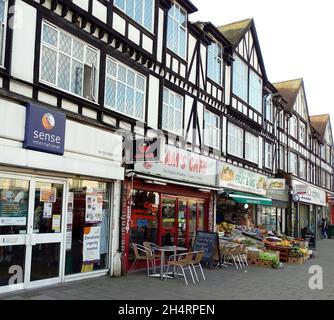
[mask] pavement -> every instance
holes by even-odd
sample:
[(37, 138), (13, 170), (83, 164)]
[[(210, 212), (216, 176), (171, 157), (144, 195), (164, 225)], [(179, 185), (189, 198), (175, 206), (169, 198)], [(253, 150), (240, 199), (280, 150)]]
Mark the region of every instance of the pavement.
[[(135, 272), (115, 279), (107, 276), (52, 286), (40, 289), (27, 290), (9, 294), (0, 294), (0, 300), (138, 300), (239, 300), (334, 300), (334, 239), (318, 240), (316, 256), (301, 265), (285, 264), (283, 269), (270, 269), (251, 266), (237, 271), (233, 266), (226, 268), (205, 269), (207, 280), (186, 286), (182, 278), (163, 281), (156, 278), (148, 278), (144, 272)], [(309, 289), (309, 281), (313, 274), (309, 273), (311, 266), (321, 266), (323, 273), (323, 289)], [(321, 284), (320, 277), (317, 284)]]

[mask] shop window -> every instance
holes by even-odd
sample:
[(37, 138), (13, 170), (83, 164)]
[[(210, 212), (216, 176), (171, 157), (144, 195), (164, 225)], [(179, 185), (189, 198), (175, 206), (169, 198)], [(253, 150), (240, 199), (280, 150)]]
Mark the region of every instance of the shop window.
[[(29, 181), (25, 180), (14, 179), (6, 178), (0, 178), (0, 235), (17, 234), (27, 234), (27, 224), (29, 201)], [(1, 253), (0, 258), (1, 260)]]
[(59, 89), (89, 100), (95, 102), (97, 101), (97, 94), (99, 55), (98, 51), (80, 40), (52, 25), (43, 21), (42, 28), (41, 51), (40, 76), (40, 80)]
[(181, 57), (181, 58), (186, 59), (187, 46), (187, 12), (176, 3), (174, 3), (168, 12), (167, 40), (167, 44), (168, 48)]
[(183, 97), (164, 87), (163, 94), (163, 99), (162, 122), (162, 129), (173, 133), (177, 135), (182, 136), (183, 132)]
[(153, 21), (154, 1), (152, 0), (115, 0), (114, 5), (126, 13), (130, 17), (142, 26), (151, 31), (153, 30)]
[(3, 66), (4, 60), (5, 40), (6, 26), (7, 12), (7, 1), (3, 0), (0, 0), (0, 66)]
[(145, 110), (146, 82), (146, 78), (144, 76), (130, 68), (109, 57), (108, 56), (107, 60), (105, 91), (105, 103), (106, 107), (115, 110), (115, 111), (140, 120), (144, 120)]
[(69, 183), (68, 206), (66, 241), (66, 267), (65, 274), (67, 275), (102, 270), (108, 268), (108, 258), (109, 248), (111, 211), (110, 210), (110, 185), (107, 183), (95, 181), (71, 179)]

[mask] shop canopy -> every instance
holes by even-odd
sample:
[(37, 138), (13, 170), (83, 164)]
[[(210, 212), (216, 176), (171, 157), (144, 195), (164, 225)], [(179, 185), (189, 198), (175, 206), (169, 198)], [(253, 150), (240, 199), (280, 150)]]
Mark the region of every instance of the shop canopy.
[(272, 204), (272, 199), (268, 198), (258, 195), (244, 193), (240, 192), (232, 191), (225, 191), (225, 194), (229, 197), (233, 199), (233, 201), (240, 203), (247, 204), (255, 204), (271, 206)]

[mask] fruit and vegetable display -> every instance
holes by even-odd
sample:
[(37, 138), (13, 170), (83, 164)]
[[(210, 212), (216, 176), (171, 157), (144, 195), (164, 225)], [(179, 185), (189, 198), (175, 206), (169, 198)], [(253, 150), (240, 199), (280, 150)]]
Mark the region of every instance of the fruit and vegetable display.
[(272, 261), (273, 265), (273, 267), (278, 267), (280, 265), (280, 261), (278, 256), (274, 253), (268, 252), (260, 252), (259, 255), (259, 259), (261, 260), (265, 260)]

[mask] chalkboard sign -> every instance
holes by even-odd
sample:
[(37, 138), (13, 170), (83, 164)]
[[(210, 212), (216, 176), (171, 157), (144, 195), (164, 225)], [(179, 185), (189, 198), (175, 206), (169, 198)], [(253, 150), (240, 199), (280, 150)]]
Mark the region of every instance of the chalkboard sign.
[(219, 246), (219, 238), (218, 233), (210, 232), (206, 232), (200, 231), (198, 232), (197, 232), (195, 241), (193, 246), (193, 250), (196, 251), (204, 250), (204, 254), (202, 262), (210, 267), (212, 267), (213, 261), (217, 259), (221, 268), (221, 260)]

